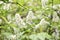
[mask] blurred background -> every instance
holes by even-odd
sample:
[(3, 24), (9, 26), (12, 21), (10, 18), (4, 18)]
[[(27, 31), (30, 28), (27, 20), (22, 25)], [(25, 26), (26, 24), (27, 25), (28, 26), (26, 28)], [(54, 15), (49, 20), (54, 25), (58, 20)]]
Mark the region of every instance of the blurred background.
[(0, 0), (0, 40), (60, 40), (60, 0)]

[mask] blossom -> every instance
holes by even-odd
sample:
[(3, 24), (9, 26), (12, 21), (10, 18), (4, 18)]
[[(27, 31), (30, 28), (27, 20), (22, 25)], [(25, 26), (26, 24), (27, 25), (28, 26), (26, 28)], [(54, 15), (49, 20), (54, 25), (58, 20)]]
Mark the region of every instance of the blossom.
[(11, 5), (11, 3), (6, 4), (5, 2), (3, 8), (5, 10), (9, 10)]
[(56, 12), (53, 13), (53, 17), (52, 21), (54, 22), (58, 22), (59, 20), (59, 18)]
[(54, 9), (58, 9), (59, 6), (60, 8), (60, 4), (56, 4), (58, 5), (53, 5), (52, 8)]
[(33, 0), (31, 0), (28, 2), (28, 6), (33, 6)]
[(11, 14), (8, 14), (7, 17), (7, 19), (9, 22), (12, 21)]
[(51, 8), (56, 9), (57, 8), (56, 5), (52, 5), (54, 6)]
[(51, 24), (44, 19), (41, 19), (40, 23), (35, 26), (35, 29), (39, 28), (41, 26), (45, 28), (46, 25), (49, 24)]
[(15, 40), (16, 39), (16, 35), (10, 35), (9, 38), (11, 40)]
[(30, 10), (28, 13), (27, 17), (26, 18), (26, 23), (30, 24), (34, 23), (31, 21), (36, 18), (34, 15), (34, 13)]
[(56, 27), (52, 35), (52, 36), (56, 38), (54, 39), (59, 39), (59, 31)]
[(13, 2), (13, 0), (8, 0), (11, 2)]
[(32, 6), (32, 2), (28, 2), (28, 6)]
[(41, 0), (42, 6), (43, 9), (45, 7), (47, 2), (49, 1), (47, 0)]
[(16, 38), (16, 35), (11, 35), (11, 36), (13, 39)]
[(40, 25), (45, 25), (50, 23), (48, 22), (44, 19), (43, 18), (40, 22)]
[(5, 3), (2, 1), (0, 1), (0, 4)]
[(15, 16), (16, 24), (21, 28), (22, 28), (27, 25), (25, 23), (23, 20), (20, 15), (16, 13)]

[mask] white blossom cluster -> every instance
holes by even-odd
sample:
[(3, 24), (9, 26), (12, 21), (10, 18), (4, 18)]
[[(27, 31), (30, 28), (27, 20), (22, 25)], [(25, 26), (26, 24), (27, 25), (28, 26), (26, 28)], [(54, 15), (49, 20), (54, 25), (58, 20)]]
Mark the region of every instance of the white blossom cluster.
[(46, 6), (46, 2), (47, 4), (48, 0), (41, 0), (42, 6), (42, 8), (45, 8)]
[(25, 22), (24, 22), (19, 14), (15, 14), (15, 16), (16, 24), (21, 28), (25, 26), (26, 26)]
[(13, 2), (13, 0), (9, 0), (9, 2)]
[(4, 3), (3, 9), (5, 10), (9, 10), (11, 5), (11, 3), (8, 4)]
[(59, 39), (59, 32), (58, 28), (55, 28), (55, 30), (52, 35), (54, 37), (55, 37), (56, 40)]
[[(25, 23), (23, 19), (22, 19), (20, 14), (18, 13), (15, 14), (15, 19), (14, 17), (15, 23), (16, 24), (21, 28), (26, 26), (26, 23), (30, 25), (34, 24), (35, 23), (31, 20), (36, 19), (36, 17), (33, 12), (33, 11), (30, 10), (27, 15), (26, 18), (25, 22), (26, 21)], [(40, 22), (41, 23), (39, 23), (36, 25), (35, 26), (36, 29), (40, 27), (41, 26), (45, 27), (45, 26), (50, 24), (51, 23), (47, 22), (43, 17)], [(59, 20), (59, 16), (58, 18), (57, 13), (54, 12), (53, 14), (53, 18), (52, 21), (54, 22), (58, 22)], [(11, 21), (12, 21), (11, 18), (12, 20), (10, 13), (7, 17), (8, 20)]]
[(0, 4), (3, 4), (5, 2), (1, 1), (0, 0)]
[(31, 24), (33, 24), (32, 19), (33, 19), (37, 18), (35, 17), (33, 12), (30, 10), (28, 13), (27, 17), (26, 18), (26, 23)]
[(58, 9), (56, 8), (60, 7), (60, 4), (56, 4), (58, 5), (53, 5), (53, 9)]
[(59, 17), (56, 12), (53, 13), (53, 17), (52, 21), (57, 22), (59, 21)]
[(41, 25), (44, 29), (47, 24), (49, 24), (47, 25), (51, 24), (44, 19), (41, 19), (40, 23), (35, 26), (35, 29), (37, 29), (41, 27)]

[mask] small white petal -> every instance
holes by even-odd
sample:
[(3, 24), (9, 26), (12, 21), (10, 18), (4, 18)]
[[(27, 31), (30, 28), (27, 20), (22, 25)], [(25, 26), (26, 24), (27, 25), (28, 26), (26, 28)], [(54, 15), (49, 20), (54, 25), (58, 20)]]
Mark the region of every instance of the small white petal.
[(46, 4), (48, 1), (49, 0), (41, 0), (42, 6), (42, 8), (45, 8)]

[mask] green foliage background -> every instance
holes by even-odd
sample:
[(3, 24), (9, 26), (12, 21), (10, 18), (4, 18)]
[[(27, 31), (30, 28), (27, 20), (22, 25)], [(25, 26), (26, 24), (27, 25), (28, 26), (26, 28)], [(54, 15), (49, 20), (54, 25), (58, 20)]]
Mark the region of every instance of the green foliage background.
[[(2, 20), (2, 22), (0, 21), (0, 40), (60, 40), (60, 7), (59, 6), (55, 6), (56, 8), (52, 8), (52, 6), (60, 4), (60, 0), (49, 0), (48, 3), (47, 3), (45, 8), (42, 8), (41, 0), (34, 0), (33, 2), (31, 0), (13, 0), (13, 2), (11, 2), (9, 0), (0, 0), (4, 2), (2, 4), (0, 4), (0, 18)], [(13, 23), (15, 21), (13, 21), (14, 17), (15, 17), (15, 14), (19, 13), (19, 14), (26, 24), (27, 28), (20, 28), (16, 24)], [(30, 25), (30, 24), (26, 23), (26, 17), (28, 15), (28, 13), (31, 8), (35, 16), (36, 16), (36, 19), (31, 20), (34, 22)], [(39, 24), (40, 21), (44, 18), (45, 20), (49, 22), (49, 25), (46, 25), (46, 29), (45, 26), (43, 27), (41, 26), (38, 29), (33, 28), (35, 27), (35, 25)], [(53, 19), (53, 15), (54, 15), (54, 13), (57, 13), (58, 16), (59, 17), (59, 21), (58, 22), (55, 22), (51, 20)], [(9, 23), (9, 20), (7, 19), (7, 15), (11, 15), (12, 19), (11, 18), (12, 22), (11, 23)], [(6, 5), (6, 9), (3, 8), (4, 5), (6, 4), (11, 4), (9, 10)], [(29, 6), (29, 3), (31, 3), (32, 2), (32, 6)], [(53, 33), (56, 32), (56, 34), (53, 36)], [(59, 13), (56, 12), (59, 11)], [(11, 35), (14, 35), (11, 37)], [(58, 33), (57, 31), (59, 31)], [(6, 3), (4, 4), (4, 3)], [(50, 15), (50, 16), (49, 16)], [(41, 17), (41, 18), (40, 17)], [(57, 20), (58, 20), (58, 19)], [(56, 30), (57, 30), (57, 31)], [(58, 35), (59, 34), (59, 35)], [(57, 35), (58, 35), (58, 36)], [(57, 36), (57, 37), (56, 37)], [(57, 38), (58, 37), (58, 38)]]

